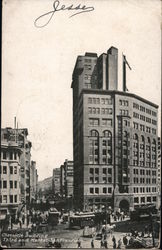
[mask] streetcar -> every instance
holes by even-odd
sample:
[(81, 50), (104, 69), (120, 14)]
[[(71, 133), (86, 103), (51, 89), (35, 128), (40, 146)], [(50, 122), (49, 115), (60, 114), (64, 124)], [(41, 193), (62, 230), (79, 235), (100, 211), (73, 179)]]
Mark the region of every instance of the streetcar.
[(59, 222), (60, 213), (56, 210), (58, 209), (52, 208), (51, 208), (48, 213), (49, 217), (48, 218), (48, 224), (53, 226), (58, 224)]
[(77, 228), (75, 229), (79, 228), (77, 229), (83, 228), (87, 226), (92, 227), (95, 225), (95, 217), (94, 213), (80, 213), (70, 216), (69, 221), (69, 228)]
[(150, 219), (150, 215), (153, 214), (151, 215), (156, 217), (157, 215), (157, 210), (155, 205), (146, 205), (139, 207), (135, 208), (135, 210), (130, 212), (130, 219), (133, 221), (141, 221), (141, 220), (145, 221), (149, 221)]

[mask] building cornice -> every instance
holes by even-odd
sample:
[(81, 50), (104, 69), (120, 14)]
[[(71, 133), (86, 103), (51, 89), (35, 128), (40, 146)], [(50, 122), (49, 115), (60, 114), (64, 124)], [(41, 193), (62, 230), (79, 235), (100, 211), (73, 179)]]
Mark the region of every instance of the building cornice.
[(85, 94), (83, 93), (97, 94), (101, 94), (105, 95), (106, 94), (117, 95), (126, 96), (138, 99), (139, 100), (156, 108), (160, 107), (156, 104), (149, 101), (145, 99), (144, 98), (132, 93), (126, 92), (115, 90), (104, 90), (100, 89), (102, 90), (98, 89), (84, 89), (82, 90), (80, 95)]

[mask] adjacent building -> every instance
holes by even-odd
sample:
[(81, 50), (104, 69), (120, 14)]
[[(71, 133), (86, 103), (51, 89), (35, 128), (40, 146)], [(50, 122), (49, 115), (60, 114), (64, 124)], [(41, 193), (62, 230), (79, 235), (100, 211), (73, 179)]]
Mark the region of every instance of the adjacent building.
[(73, 195), (73, 161), (70, 161), (66, 159), (63, 165), (61, 165), (60, 170), (60, 193), (62, 197), (72, 197)]
[[(31, 165), (31, 150), (32, 144), (27, 138), (28, 134), (28, 130), (26, 128), (22, 129), (14, 128), (15, 129), (8, 128), (1, 129), (1, 172), (0, 177), (1, 193), (0, 200), (1, 206), (6, 212), (11, 214), (13, 209), (15, 214), (19, 206), (25, 204), (29, 205), (31, 200), (30, 195), (31, 195), (30, 190), (31, 186), (30, 179), (31, 175), (30, 171)], [(38, 174), (37, 177), (38, 179)]]
[(8, 214), (15, 216), (18, 209), (19, 204), (21, 204), (20, 180), (20, 155), (22, 154), (22, 150), (19, 148), (18, 143), (9, 140), (8, 136), (7, 129), (3, 129), (2, 131), (1, 129), (1, 155), (0, 176), (0, 211), (1, 215), (5, 216)]
[(56, 168), (54, 169), (53, 170), (53, 175), (52, 179), (53, 191), (54, 195), (59, 194), (60, 194), (60, 168)]
[(37, 172), (36, 163), (35, 161), (31, 161), (30, 172), (30, 201), (35, 201), (37, 199), (38, 187), (38, 176)]
[(158, 139), (158, 172), (157, 176), (158, 188), (158, 207), (162, 206), (161, 205), (161, 141), (159, 136)]
[(103, 206), (112, 206), (116, 210), (120, 209), (127, 210), (133, 210), (136, 206), (140, 206), (144, 204), (157, 204), (157, 160), (158, 138), (157, 124), (158, 122), (158, 106), (150, 101), (143, 98), (132, 93), (126, 92), (126, 83), (123, 84), (123, 91), (118, 91), (118, 50), (112, 46), (109, 50), (98, 57), (96, 53), (87, 53), (83, 56), (78, 56), (73, 73), (72, 87), (73, 91), (73, 146), (74, 168), (74, 195), (75, 207), (82, 209), (91, 209)]

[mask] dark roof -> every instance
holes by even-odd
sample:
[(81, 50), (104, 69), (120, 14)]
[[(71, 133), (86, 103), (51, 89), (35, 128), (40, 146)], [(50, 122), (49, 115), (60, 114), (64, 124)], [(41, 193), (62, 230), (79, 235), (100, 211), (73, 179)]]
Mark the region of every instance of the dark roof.
[(86, 51), (85, 56), (93, 57), (97, 57), (97, 53), (87, 52)]

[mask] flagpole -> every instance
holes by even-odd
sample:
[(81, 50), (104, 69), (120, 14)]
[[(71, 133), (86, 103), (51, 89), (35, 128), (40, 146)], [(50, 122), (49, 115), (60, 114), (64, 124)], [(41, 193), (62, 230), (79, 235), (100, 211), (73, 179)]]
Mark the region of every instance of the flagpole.
[(126, 66), (125, 57), (122, 53), (123, 67), (123, 91), (126, 92)]
[(123, 90), (124, 92), (128, 91), (126, 84), (126, 64), (130, 70), (132, 70), (129, 64), (126, 59), (126, 57), (123, 53), (122, 55), (123, 63)]

